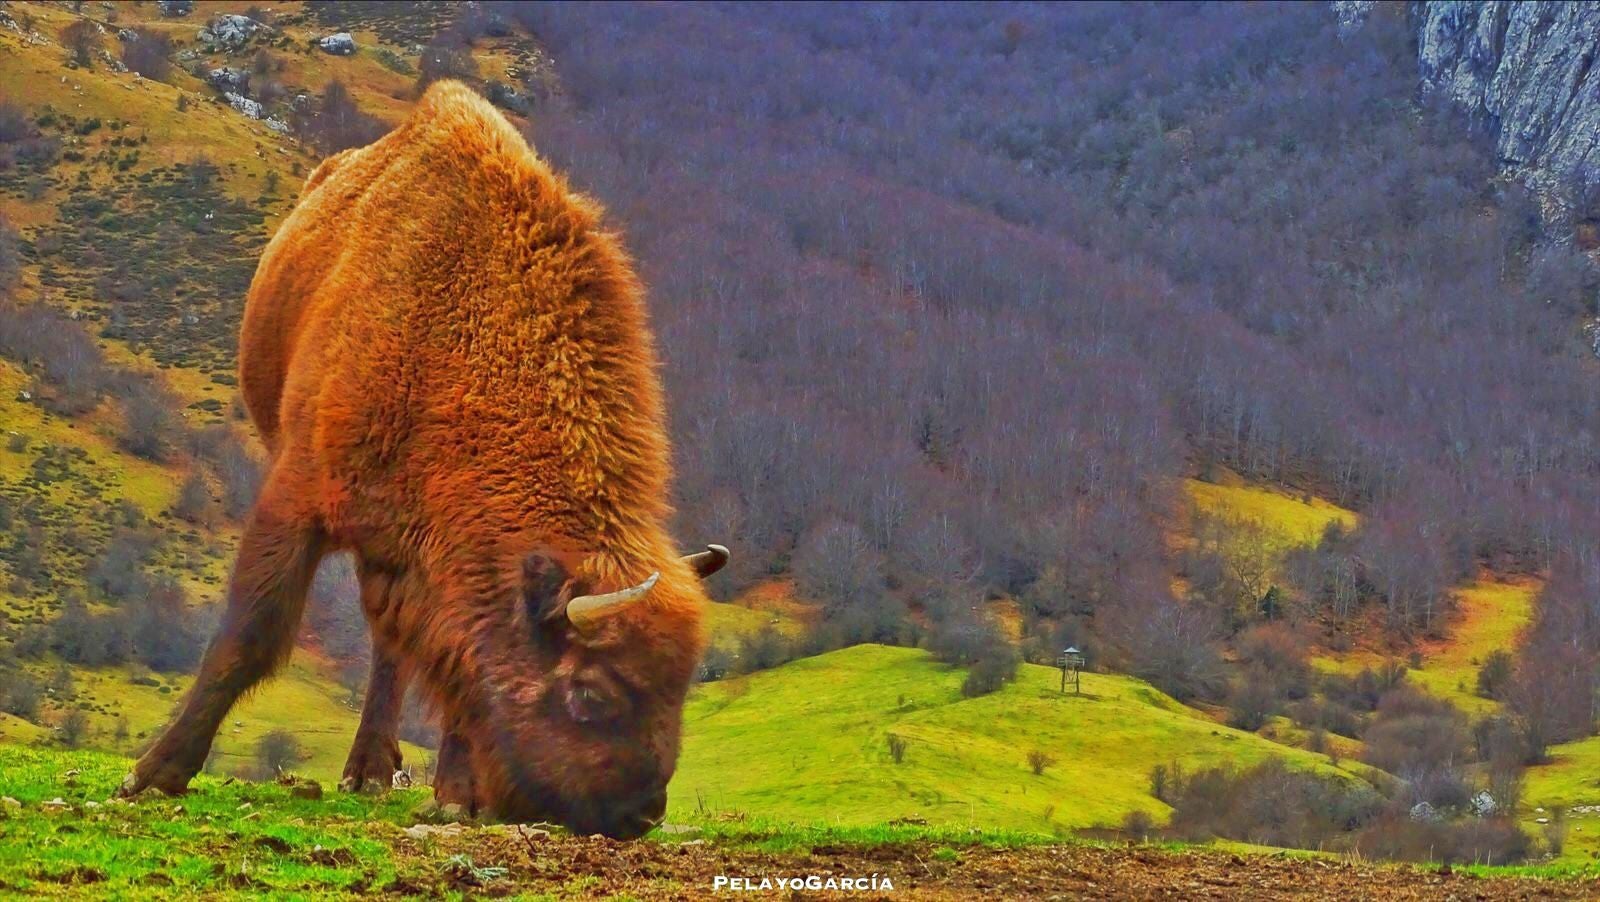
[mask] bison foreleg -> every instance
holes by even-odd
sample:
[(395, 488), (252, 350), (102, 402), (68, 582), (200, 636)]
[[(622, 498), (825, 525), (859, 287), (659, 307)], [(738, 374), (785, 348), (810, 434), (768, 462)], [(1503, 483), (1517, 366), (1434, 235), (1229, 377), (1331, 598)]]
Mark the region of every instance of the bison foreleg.
[(151, 786), (172, 794), (184, 792), (190, 779), (202, 768), (220, 723), (240, 696), (289, 658), (309, 585), (323, 548), (323, 537), (312, 519), (298, 514), (290, 492), (298, 485), (279, 463), (267, 480), (241, 541), (230, 585), (226, 612), (201, 664), (200, 671), (179, 712), (156, 743), (140, 758), (119, 789), (118, 794), (129, 797)]
[[(402, 758), (397, 736), (405, 685), (405, 681), (397, 662), (374, 637), (371, 669), (360, 721), (340, 784), (341, 790), (354, 791), (391, 788), (394, 773), (401, 768)], [(363, 592), (367, 592), (367, 580), (363, 577)]]
[[(476, 795), (469, 748), (462, 734), (446, 729), (442, 736), (434, 780), (435, 800), (442, 812), (476, 815)], [(451, 809), (452, 804), (458, 808)]]

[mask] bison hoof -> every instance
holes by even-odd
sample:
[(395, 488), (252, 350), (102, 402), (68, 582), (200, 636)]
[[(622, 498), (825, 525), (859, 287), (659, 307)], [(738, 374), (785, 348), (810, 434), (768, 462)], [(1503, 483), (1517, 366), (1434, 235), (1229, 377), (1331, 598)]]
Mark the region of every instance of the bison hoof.
[(397, 788), (392, 782), (392, 778), (385, 780), (371, 776), (347, 775), (340, 781), (339, 786), (340, 791), (350, 793), (359, 793), (371, 795), (380, 794), (392, 788)]
[(116, 792), (116, 797), (126, 799), (137, 798), (153, 790), (172, 796), (182, 795), (187, 792), (189, 777), (165, 770), (158, 771), (148, 777), (141, 777), (137, 769), (124, 777)]
[(339, 785), (340, 791), (377, 793), (393, 788), (395, 774), (400, 771), (402, 762), (398, 745), (391, 740), (387, 742), (358, 736), (349, 756)]

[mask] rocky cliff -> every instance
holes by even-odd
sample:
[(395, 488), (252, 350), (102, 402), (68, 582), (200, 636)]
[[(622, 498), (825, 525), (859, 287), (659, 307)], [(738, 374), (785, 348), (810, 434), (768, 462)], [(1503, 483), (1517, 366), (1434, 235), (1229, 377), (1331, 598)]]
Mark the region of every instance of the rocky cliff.
[[(1580, 224), (1573, 221), (1574, 202), (1585, 188), (1600, 183), (1600, 76), (1590, 73), (1600, 49), (1600, 3), (1564, 2), (1510, 2), (1506, 0), (1433, 0), (1409, 3), (1407, 10), (1416, 40), (1421, 95), (1447, 98), (1492, 135), (1503, 168), (1528, 182), (1546, 202), (1546, 214), (1562, 232)], [(1342, 35), (1360, 28), (1374, 6), (1371, 0), (1337, 0), (1332, 4)], [(1578, 219), (1591, 218), (1598, 211), (1582, 209)]]
[[(1574, 189), (1600, 182), (1600, 76), (1591, 72), (1600, 47), (1600, 4), (1583, 2), (1508, 2), (1504, 0), (1436, 0), (1411, 3), (1408, 8), (1417, 43), (1420, 87), (1424, 96), (1445, 97), (1493, 133), (1502, 166), (1532, 184), (1555, 208), (1547, 211), (1560, 220), (1569, 212)], [(1369, 2), (1334, 2), (1342, 30), (1358, 29), (1374, 5)]]
[(1541, 182), (1560, 182), (1580, 186), (1600, 182), (1600, 74), (1591, 73), (1600, 46), (1600, 4), (1576, 2), (1430, 2), (1415, 4), (1420, 77), (1424, 92), (1445, 96), (1493, 129), (1502, 164)]

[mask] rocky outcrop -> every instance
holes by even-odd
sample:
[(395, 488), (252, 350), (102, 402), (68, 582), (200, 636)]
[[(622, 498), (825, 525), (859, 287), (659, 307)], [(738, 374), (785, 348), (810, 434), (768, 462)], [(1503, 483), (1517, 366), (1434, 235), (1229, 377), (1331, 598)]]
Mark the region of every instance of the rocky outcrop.
[(241, 49), (257, 31), (264, 27), (258, 22), (246, 16), (235, 14), (224, 14), (216, 17), (197, 33), (197, 38), (201, 43), (213, 49), (225, 51), (235, 51)]
[(1600, 4), (1573, 2), (1464, 2), (1450, 0), (1414, 4), (1411, 13), (1416, 27), (1421, 85), (1424, 94), (1447, 98), (1492, 131), (1502, 166), (1527, 178), (1543, 194), (1564, 201), (1572, 188), (1600, 183), (1600, 73), (1594, 73), (1596, 56), (1600, 54)]
[(228, 92), (223, 95), (232, 108), (251, 119), (261, 119), (265, 113), (261, 104), (254, 100), (236, 93)]
[(247, 95), (249, 88), (250, 74), (248, 70), (234, 67), (220, 67), (209, 70), (206, 79), (209, 84), (221, 91)]
[(335, 55), (350, 55), (356, 52), (357, 47), (352, 35), (347, 32), (340, 32), (323, 37), (318, 40), (318, 46), (325, 52)]

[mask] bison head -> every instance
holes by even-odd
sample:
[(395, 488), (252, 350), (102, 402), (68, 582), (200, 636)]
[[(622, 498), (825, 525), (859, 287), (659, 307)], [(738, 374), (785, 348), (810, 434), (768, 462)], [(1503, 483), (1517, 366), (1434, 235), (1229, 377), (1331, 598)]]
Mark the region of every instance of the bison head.
[(633, 839), (658, 824), (665, 812), (666, 788), (678, 756), (682, 708), (700, 650), (698, 620), (680, 613), (703, 602), (699, 580), (721, 568), (729, 557), (725, 547), (711, 546), (630, 585), (598, 586), (572, 575), (580, 569), (578, 560), (552, 551), (530, 553), (522, 562), (520, 597), (513, 609), (510, 628), (478, 633), (488, 644), (477, 715), (466, 726), (479, 806), (508, 821), (546, 820), (561, 823), (577, 832)]

